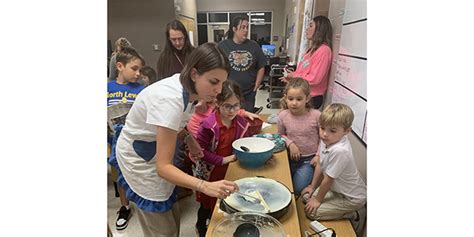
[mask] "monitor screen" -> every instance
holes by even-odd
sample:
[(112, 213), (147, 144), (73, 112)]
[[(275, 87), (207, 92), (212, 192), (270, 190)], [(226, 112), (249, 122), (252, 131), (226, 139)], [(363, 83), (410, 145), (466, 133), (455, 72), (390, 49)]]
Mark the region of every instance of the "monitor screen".
[(276, 46), (272, 44), (268, 45), (262, 45), (262, 50), (265, 56), (269, 57), (273, 57), (275, 56)]

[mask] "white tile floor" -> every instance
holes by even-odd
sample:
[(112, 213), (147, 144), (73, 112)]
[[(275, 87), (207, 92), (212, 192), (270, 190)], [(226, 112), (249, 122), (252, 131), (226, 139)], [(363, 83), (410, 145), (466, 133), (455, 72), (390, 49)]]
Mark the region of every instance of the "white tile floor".
[[(108, 190), (107, 196), (108, 200), (108, 210), (107, 212), (108, 224), (112, 232), (114, 237), (141, 237), (143, 236), (138, 219), (133, 210), (135, 207), (131, 201), (132, 209), (132, 216), (129, 221), (128, 227), (124, 230), (118, 232), (115, 228), (115, 223), (117, 216), (116, 212), (118, 211), (121, 205), (119, 198), (115, 198), (113, 184), (111, 180), (110, 169), (109, 168), (107, 184)], [(180, 200), (181, 214), (181, 223), (180, 236), (186, 237), (197, 236), (194, 227), (196, 220), (197, 211), (199, 207), (198, 203), (195, 200), (194, 194)], [(256, 98), (256, 106), (263, 106), (262, 114), (272, 114), (277, 113), (280, 109), (269, 109), (266, 107), (268, 95), (268, 90), (258, 90)]]

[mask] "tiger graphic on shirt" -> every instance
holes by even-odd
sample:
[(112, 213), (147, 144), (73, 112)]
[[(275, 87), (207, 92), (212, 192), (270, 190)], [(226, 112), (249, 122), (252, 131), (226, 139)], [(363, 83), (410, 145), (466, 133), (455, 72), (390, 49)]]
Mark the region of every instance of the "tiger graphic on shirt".
[(249, 51), (243, 50), (234, 50), (236, 51), (231, 51), (229, 55), (229, 63), (233, 70), (238, 71), (247, 71), (251, 66), (253, 62), (254, 57), (253, 56)]

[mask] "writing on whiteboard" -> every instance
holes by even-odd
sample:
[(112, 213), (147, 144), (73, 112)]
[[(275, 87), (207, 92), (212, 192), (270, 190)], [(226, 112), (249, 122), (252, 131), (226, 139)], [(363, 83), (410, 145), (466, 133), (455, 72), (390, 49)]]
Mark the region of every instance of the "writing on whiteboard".
[(345, 57), (338, 56), (337, 65), (335, 76), (335, 80), (339, 81), (340, 82), (344, 80), (348, 75), (351, 69), (347, 64), (347, 61)]

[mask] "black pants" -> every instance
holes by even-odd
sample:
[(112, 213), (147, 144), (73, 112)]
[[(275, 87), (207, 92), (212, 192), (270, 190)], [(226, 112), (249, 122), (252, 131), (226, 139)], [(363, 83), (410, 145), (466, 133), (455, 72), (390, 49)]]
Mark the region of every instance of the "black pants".
[(198, 216), (196, 226), (197, 229), (199, 234), (199, 237), (205, 237), (207, 230), (207, 222), (208, 218), (210, 221), (211, 214), (211, 210), (209, 209), (204, 208), (203, 204), (201, 202), (198, 212)]
[(321, 106), (323, 102), (323, 95), (319, 95), (319, 96), (312, 97), (313, 108), (315, 109), (319, 109)]

